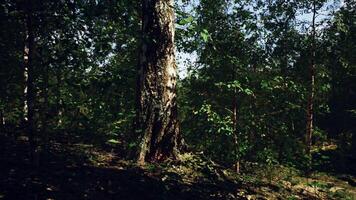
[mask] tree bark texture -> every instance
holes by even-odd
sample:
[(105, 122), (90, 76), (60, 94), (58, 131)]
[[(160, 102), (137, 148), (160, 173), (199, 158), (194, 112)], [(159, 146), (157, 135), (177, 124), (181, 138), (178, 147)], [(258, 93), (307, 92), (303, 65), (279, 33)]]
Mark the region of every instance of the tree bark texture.
[(175, 62), (174, 43), (174, 33), (175, 29), (174, 24), (174, 0), (142, 0), (142, 41), (138, 84), (137, 107), (136, 131), (141, 134), (142, 138), (139, 148), (138, 163), (163, 161), (168, 158), (174, 158), (178, 150), (179, 138), (179, 123), (177, 119), (177, 108), (176, 91), (177, 71)]

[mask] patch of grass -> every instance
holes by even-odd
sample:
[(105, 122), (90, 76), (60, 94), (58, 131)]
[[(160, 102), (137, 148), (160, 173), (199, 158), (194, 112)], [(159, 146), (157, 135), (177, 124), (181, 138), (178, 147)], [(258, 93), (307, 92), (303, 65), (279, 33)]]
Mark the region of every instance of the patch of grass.
[(336, 192), (331, 194), (330, 196), (333, 198), (337, 199), (350, 200), (354, 200), (354, 196), (351, 195), (351, 194), (344, 190), (337, 190)]
[(296, 197), (298, 196), (292, 195), (288, 197), (287, 196), (287, 200), (298, 200), (300, 198)]
[(314, 182), (307, 183), (306, 185), (317, 188), (323, 189), (325, 190), (330, 188), (331, 187), (327, 184), (322, 182), (316, 181), (312, 181)]

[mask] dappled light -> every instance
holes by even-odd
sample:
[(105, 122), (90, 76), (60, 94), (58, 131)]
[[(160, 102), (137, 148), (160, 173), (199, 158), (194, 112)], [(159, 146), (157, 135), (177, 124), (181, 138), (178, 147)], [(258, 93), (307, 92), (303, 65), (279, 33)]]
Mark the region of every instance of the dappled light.
[(131, 200), (151, 199), (156, 200), (232, 200), (236, 199), (251, 200), (356, 200), (356, 2), (349, 0), (128, 0), (111, 1), (65, 0), (2, 0), (0, 4), (0, 200)]

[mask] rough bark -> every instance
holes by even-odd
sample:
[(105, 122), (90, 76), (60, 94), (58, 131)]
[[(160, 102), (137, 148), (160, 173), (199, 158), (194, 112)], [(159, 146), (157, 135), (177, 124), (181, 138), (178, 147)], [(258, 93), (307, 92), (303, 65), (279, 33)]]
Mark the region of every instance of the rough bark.
[(309, 94), (307, 108), (307, 113), (306, 134), (306, 152), (307, 154), (311, 159), (312, 134), (313, 136), (313, 116), (314, 112), (313, 109), (314, 105), (315, 87), (315, 61), (316, 51), (315, 47), (316, 33), (315, 23), (316, 15), (316, 3), (314, 0), (313, 5), (312, 28), (312, 37), (311, 62), (309, 72)]
[(177, 72), (175, 61), (174, 44), (174, 12), (173, 8), (174, 4), (173, 0), (142, 0), (142, 43), (140, 59), (140, 64), (138, 84), (137, 107), (136, 131), (142, 136), (142, 139), (139, 148), (138, 162), (140, 163), (161, 161), (170, 158), (174, 158), (178, 150), (179, 131), (179, 124), (177, 118), (176, 86)]

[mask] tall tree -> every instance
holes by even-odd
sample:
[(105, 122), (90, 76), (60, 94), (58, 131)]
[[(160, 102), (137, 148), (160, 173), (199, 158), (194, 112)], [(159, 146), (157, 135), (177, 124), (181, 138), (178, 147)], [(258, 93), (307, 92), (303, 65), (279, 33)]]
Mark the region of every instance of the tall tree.
[(142, 134), (142, 139), (139, 152), (138, 161), (139, 163), (159, 161), (175, 156), (178, 150), (179, 126), (177, 115), (176, 88), (177, 74), (177, 70), (175, 62), (174, 43), (175, 22), (174, 17), (174, 0), (142, 0), (142, 46), (140, 58), (140, 64), (138, 84), (137, 107), (137, 112), (136, 131)]
[(26, 37), (24, 49), (24, 71), (25, 87), (24, 91), (25, 99), (24, 105), (25, 121), (28, 133), (30, 146), (30, 150), (31, 160), (37, 165), (36, 151), (35, 136), (35, 124), (34, 120), (35, 108), (35, 97), (34, 74), (33, 62), (34, 48), (34, 41), (33, 16), (33, 4), (31, 0), (27, 0), (25, 7), (25, 15)]
[(317, 12), (316, 3), (314, 0), (312, 3), (312, 9), (311, 40), (311, 54), (310, 58), (309, 75), (309, 85), (308, 92), (307, 113), (306, 134), (306, 152), (309, 157), (311, 156), (312, 137), (313, 131), (313, 121), (314, 107), (315, 85), (315, 68), (316, 46), (316, 16)]

